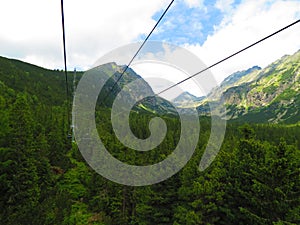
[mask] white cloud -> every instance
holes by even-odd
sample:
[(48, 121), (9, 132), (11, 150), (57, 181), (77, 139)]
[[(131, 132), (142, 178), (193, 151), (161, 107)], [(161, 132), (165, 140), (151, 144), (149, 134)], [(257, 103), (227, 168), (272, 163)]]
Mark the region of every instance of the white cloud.
[(187, 5), (191, 8), (196, 7), (203, 8), (204, 6), (204, 0), (184, 0)]
[[(278, 0), (274, 1), (262, 0), (260, 1), (244, 1), (227, 15), (219, 26), (215, 28), (213, 35), (208, 36), (206, 41), (202, 46), (198, 45), (186, 45), (187, 48), (198, 55), (208, 66), (268, 35), (281, 28), (299, 19), (300, 7), (300, 1), (284, 1)], [(300, 23), (293, 27), (240, 54), (216, 67), (212, 70), (218, 81), (222, 81), (227, 76), (236, 71), (246, 69), (254, 65), (258, 65), (264, 67), (282, 56), (286, 54), (291, 54), (300, 49)]]
[[(187, 78), (187, 74), (171, 66), (159, 63), (151, 62), (146, 62), (146, 63), (134, 65), (133, 67), (136, 72), (143, 75), (144, 79), (148, 82), (155, 93), (159, 93), (161, 91), (166, 89), (172, 85), (179, 82), (184, 79)], [(179, 95), (185, 90), (187, 90), (191, 93), (197, 96), (203, 95), (201, 90), (193, 80), (189, 80), (181, 85), (177, 86), (162, 94), (161, 97), (164, 97), (166, 99), (171, 100), (175, 98)], [(165, 79), (164, 83), (161, 79)]]
[[(90, 66), (100, 57), (109, 50), (131, 42), (136, 40), (140, 35), (149, 33), (156, 22), (151, 18), (154, 14), (167, 6), (168, 0), (125, 0), (127, 1), (115, 0), (106, 1), (92, 0), (83, 1), (75, 0), (65, 0), (65, 18), (68, 61), (69, 67), (81, 66), (85, 69)], [(26, 60), (32, 63), (50, 68), (62, 68), (62, 33), (60, 11), (60, 1), (51, 1), (29, 0), (23, 1), (13, 0), (7, 1), (1, 0), (0, 17), (0, 55)]]
[[(68, 61), (68, 68), (79, 67), (85, 70), (104, 54), (113, 49), (137, 40), (140, 35), (147, 35), (155, 24), (152, 17), (155, 13), (160, 12), (169, 4), (170, 0), (128, 0), (124, 1), (118, 0), (88, 0), (84, 1), (74, 0), (65, 0), (65, 15)], [(60, 1), (20, 0), (1, 1), (0, 13), (0, 55), (16, 58), (49, 68), (63, 68), (62, 49), (62, 35), (60, 11)], [(237, 6), (232, 0), (218, 0), (215, 6), (221, 10), (224, 17), (222, 22), (216, 26), (213, 34), (208, 36), (203, 45), (196, 44), (192, 45), (188, 43), (184, 46), (199, 56), (201, 60), (210, 65), (261, 38), (300, 18), (300, 1), (289, 0), (285, 1), (279, 0), (260, 0), (255, 1), (245, 0)], [(212, 70), (218, 81), (222, 81), (226, 76), (238, 70), (246, 69), (254, 65), (265, 66), (285, 54), (291, 54), (300, 48), (300, 24), (276, 36), (219, 65)], [(190, 8), (199, 8), (200, 14), (205, 11), (204, 0), (182, 0)], [(174, 24), (167, 16), (158, 28), (161, 32)], [(194, 30), (201, 30), (201, 21), (195, 22), (199, 27), (190, 28), (192, 34)], [(179, 14), (176, 19), (185, 19)]]
[(215, 3), (215, 7), (222, 11), (223, 12), (230, 12), (232, 9), (232, 5), (234, 2), (234, 0), (219, 0)]

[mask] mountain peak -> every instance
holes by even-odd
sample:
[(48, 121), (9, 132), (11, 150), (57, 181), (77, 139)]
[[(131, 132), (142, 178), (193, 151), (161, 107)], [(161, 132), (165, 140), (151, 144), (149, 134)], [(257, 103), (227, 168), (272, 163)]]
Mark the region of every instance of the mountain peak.
[(299, 117), (300, 111), (299, 107), (300, 103), (299, 87), (300, 77), (300, 65), (299, 61), (300, 57), (299, 51), (292, 55), (286, 55), (275, 61), (263, 69), (259, 67), (255, 66), (249, 69), (235, 73), (224, 80), (220, 86), (212, 90), (207, 99), (201, 103), (197, 110), (205, 112), (206, 107), (207, 108), (206, 102), (219, 104), (222, 99), (227, 107), (226, 112), (222, 111), (227, 118), (234, 119), (243, 118), (250, 121), (269, 122), (287, 122), (285, 123), (299, 121)]
[(204, 97), (199, 97), (195, 96), (192, 94), (186, 91), (185, 91), (171, 101), (177, 106), (184, 108), (191, 106), (192, 106), (199, 103)]
[(243, 77), (255, 71), (261, 70), (262, 68), (256, 65), (257, 66), (254, 66), (246, 70), (236, 72), (232, 74), (226, 78), (224, 80), (221, 84), (221, 86), (225, 86), (233, 84), (239, 80)]

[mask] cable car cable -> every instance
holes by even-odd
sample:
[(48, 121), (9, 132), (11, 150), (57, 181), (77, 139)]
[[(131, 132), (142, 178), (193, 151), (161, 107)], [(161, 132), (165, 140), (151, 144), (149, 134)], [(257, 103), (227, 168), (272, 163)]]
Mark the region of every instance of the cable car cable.
[[(64, 64), (65, 82), (66, 88), (66, 92), (67, 108), (67, 112), (68, 126), (70, 126), (70, 109), (69, 92), (68, 82), (67, 65), (67, 61), (66, 46), (65, 29), (64, 11), (64, 4), (63, 0), (61, 0), (61, 12), (62, 26), (63, 42), (63, 46)], [(68, 136), (70, 135), (69, 133)]]
[(115, 82), (111, 88), (110, 89), (108, 93), (103, 100), (103, 102), (104, 104), (106, 100), (110, 94), (113, 90), (114, 88), (123, 76), (133, 61), (139, 53), (150, 37), (161, 21), (171, 6), (175, 0), (172, 0), (167, 7), (156, 23), (154, 27), (153, 27), (151, 31), (145, 39), (142, 44), (132, 58), (126, 66), (125, 68), (119, 77)]
[(171, 86), (163, 90), (156, 94), (154, 95), (157, 96), (173, 88), (178, 85), (179, 85), (192, 78), (210, 69), (235, 56), (252, 47), (272, 37), (289, 28), (295, 25), (300, 22), (300, 19), (298, 19), (298, 20), (284, 27), (265, 37), (259, 40), (240, 50), (211, 65), (200, 71), (190, 76)]

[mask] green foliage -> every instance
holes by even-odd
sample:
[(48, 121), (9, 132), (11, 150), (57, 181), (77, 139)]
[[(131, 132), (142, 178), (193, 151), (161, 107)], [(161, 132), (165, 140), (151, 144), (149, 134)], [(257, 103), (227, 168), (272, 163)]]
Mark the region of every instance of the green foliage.
[[(47, 70), (17, 61), (0, 58), (0, 218), (1, 224), (96, 224), (101, 225), (132, 224), (191, 224), (300, 224), (300, 141), (300, 125), (246, 124), (242, 121), (228, 124), (224, 143), (216, 159), (207, 170), (200, 172), (198, 166), (210, 135), (210, 117), (200, 118), (201, 131), (197, 148), (193, 157), (180, 172), (167, 180), (158, 184), (142, 187), (132, 187), (119, 185), (103, 178), (90, 168), (81, 155), (75, 143), (71, 144), (67, 136), (69, 130), (66, 111), (65, 94), (63, 90), (64, 78), (61, 72)], [(168, 132), (163, 142), (155, 150), (143, 153), (137, 152), (122, 145), (113, 133), (110, 118), (110, 109), (97, 106), (96, 118), (99, 135), (104, 144), (116, 158), (130, 164), (145, 165), (156, 163), (166, 158), (174, 149), (180, 139), (180, 122), (177, 116), (162, 116), (168, 127)], [(148, 123), (155, 115), (150, 112), (133, 111), (129, 118), (132, 131), (138, 138), (146, 138), (150, 135)], [(264, 119), (269, 118), (266, 111)]]
[(289, 101), (292, 99), (294, 99), (295, 96), (297, 96), (298, 92), (292, 89), (287, 89), (277, 97), (274, 101), (277, 102), (284, 100)]
[(273, 85), (269, 85), (271, 86), (268, 86), (262, 89), (262, 91), (268, 94), (273, 94), (278, 88), (278, 86)]

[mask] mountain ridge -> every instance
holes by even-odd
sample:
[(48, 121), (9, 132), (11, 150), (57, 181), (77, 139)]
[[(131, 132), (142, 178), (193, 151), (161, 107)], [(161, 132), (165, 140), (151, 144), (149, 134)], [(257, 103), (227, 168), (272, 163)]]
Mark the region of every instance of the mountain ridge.
[(190, 108), (195, 106), (198, 102), (203, 100), (204, 98), (204, 96), (198, 97), (192, 94), (187, 91), (186, 91), (182, 93), (175, 98), (170, 101), (175, 104), (175, 106), (179, 107), (180, 108)]
[(243, 118), (252, 122), (272, 122), (276, 123), (283, 122), (296, 122), (299, 120), (300, 102), (299, 89), (300, 91), (300, 50), (292, 55), (286, 55), (275, 61), (262, 69), (249, 70), (250, 72), (242, 76), (230, 85), (226, 85), (226, 80), (218, 87), (212, 90), (208, 96), (203, 101), (199, 103), (198, 110), (201, 114), (207, 113), (208, 103), (217, 102), (224, 101), (228, 111), (222, 115), (232, 120), (239, 120)]
[[(245, 120), (251, 122), (292, 123), (298, 122), (300, 117), (300, 50), (292, 55), (286, 55), (275, 61), (264, 68), (258, 66), (254, 66), (248, 69), (234, 73), (225, 79), (220, 86), (215, 88), (204, 98), (200, 98), (186, 92), (174, 99), (173, 104), (180, 108), (197, 108), (199, 115), (209, 115), (210, 110), (209, 105), (219, 106), (221, 100), (224, 100), (227, 111), (221, 112), (223, 117), (232, 120)], [(53, 105), (61, 104), (66, 101), (65, 84), (65, 79), (63, 71), (46, 69), (35, 65), (17, 60), (0, 57), (0, 71), (1, 81), (4, 85), (17, 91), (26, 91), (43, 101)], [(177, 114), (176, 110), (169, 101), (161, 98), (147, 98), (147, 100), (136, 104), (135, 109), (146, 112), (161, 114)], [(100, 93), (98, 101), (107, 93), (122, 73), (124, 66), (114, 63), (110, 63), (106, 71), (111, 74), (111, 78)], [(117, 87), (113, 92), (114, 97), (126, 85), (136, 79), (142, 78), (135, 71), (129, 68), (119, 81)], [(68, 86), (71, 87), (74, 73), (68, 72), (69, 79)], [(83, 72), (77, 72), (77, 83), (83, 74)], [(153, 89), (145, 82), (143, 87)], [(110, 106), (113, 101), (112, 96), (108, 101)]]

